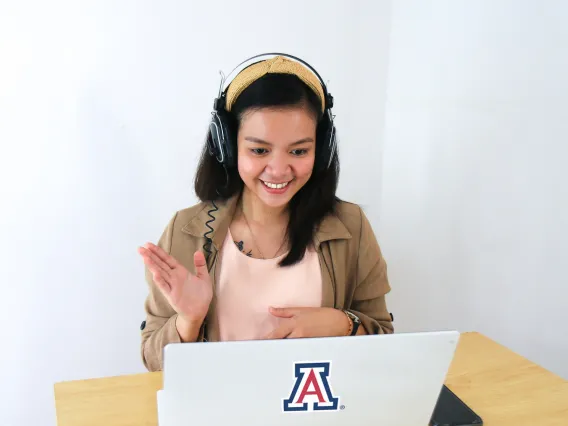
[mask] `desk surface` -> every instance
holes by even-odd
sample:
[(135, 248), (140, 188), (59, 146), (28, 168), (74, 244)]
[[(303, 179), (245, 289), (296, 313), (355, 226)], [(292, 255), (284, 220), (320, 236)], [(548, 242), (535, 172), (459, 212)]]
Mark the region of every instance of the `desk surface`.
[[(463, 333), (446, 381), (447, 385), (483, 418), (485, 426), (551, 425), (568, 426), (568, 382), (478, 333)], [(157, 426), (156, 392), (162, 387), (162, 373), (144, 373), (133, 375), (57, 383), (54, 387), (58, 426)]]

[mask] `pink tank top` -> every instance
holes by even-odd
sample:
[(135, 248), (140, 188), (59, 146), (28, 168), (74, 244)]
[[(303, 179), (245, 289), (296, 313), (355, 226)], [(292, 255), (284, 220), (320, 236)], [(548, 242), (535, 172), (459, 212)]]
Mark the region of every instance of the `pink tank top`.
[(229, 230), (222, 247), (216, 278), (216, 323), (221, 341), (261, 339), (279, 325), (280, 319), (270, 314), (269, 307), (320, 307), (322, 296), (322, 279), (318, 255), (312, 247), (308, 249), (302, 261), (290, 267), (278, 267), (278, 263), (286, 254), (273, 259), (261, 259), (251, 258), (237, 248)]

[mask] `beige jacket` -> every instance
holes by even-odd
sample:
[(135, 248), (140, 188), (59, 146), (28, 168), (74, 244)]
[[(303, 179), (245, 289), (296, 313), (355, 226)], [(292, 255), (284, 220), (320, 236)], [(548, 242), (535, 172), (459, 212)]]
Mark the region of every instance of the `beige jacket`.
[[(390, 291), (386, 265), (369, 221), (358, 205), (340, 201), (336, 214), (327, 216), (318, 228), (313, 242), (319, 257), (322, 275), (322, 306), (350, 310), (361, 318), (362, 325), (368, 334), (393, 333), (392, 320), (385, 303), (385, 294)], [(162, 353), (165, 345), (181, 341), (175, 326), (176, 313), (153, 282), (151, 274), (146, 267), (146, 277), (149, 287), (149, 294), (145, 302), (146, 320), (142, 327), (141, 355), (146, 368), (151, 371), (161, 370), (163, 366)], [(212, 207), (209, 203), (202, 203), (177, 212), (170, 221), (157, 244), (184, 265), (190, 272), (194, 274), (193, 255), (195, 251), (202, 250), (205, 242), (204, 234), (208, 229), (205, 223), (211, 219), (208, 213)], [(217, 204), (219, 210), (213, 213), (216, 219), (211, 225), (215, 231), (207, 236), (212, 239), (211, 254), (208, 259), (208, 266), (214, 286), (218, 251), (224, 240), (237, 204), (238, 196)], [(218, 341), (218, 331), (206, 326), (208, 319), (215, 315), (215, 295), (200, 333), (199, 341)]]

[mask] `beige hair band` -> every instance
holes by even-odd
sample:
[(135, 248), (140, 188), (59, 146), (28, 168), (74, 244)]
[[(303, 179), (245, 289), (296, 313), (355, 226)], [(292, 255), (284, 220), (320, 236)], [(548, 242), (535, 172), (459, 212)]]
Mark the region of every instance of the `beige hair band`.
[(237, 98), (248, 86), (261, 77), (267, 74), (274, 73), (282, 73), (295, 75), (311, 88), (318, 96), (321, 102), (322, 113), (325, 109), (325, 101), (324, 92), (320, 81), (314, 73), (300, 63), (281, 56), (276, 57), (256, 63), (242, 70), (233, 80), (228, 87), (226, 95), (226, 110), (230, 111)]

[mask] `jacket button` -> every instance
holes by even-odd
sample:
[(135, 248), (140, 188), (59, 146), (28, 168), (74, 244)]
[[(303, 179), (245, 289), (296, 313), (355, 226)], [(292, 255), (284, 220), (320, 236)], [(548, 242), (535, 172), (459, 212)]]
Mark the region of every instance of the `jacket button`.
[(146, 326), (146, 321), (142, 321), (141, 325), (140, 326), (140, 330), (144, 330)]

